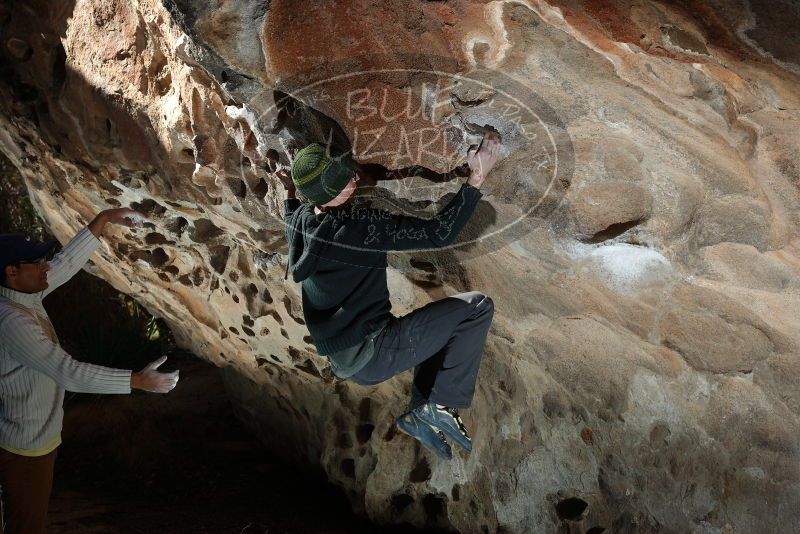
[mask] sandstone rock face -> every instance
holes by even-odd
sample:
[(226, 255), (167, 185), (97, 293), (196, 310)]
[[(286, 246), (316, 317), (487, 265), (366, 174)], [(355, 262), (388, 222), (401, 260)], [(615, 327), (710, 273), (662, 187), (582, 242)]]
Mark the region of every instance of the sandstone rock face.
[(588, 237), (594, 236), (608, 230), (613, 226), (620, 226), (621, 231), (626, 224), (634, 225), (642, 221), (649, 215), (652, 201), (648, 192), (638, 185), (622, 182), (603, 182), (585, 186), (573, 196), (571, 207), (576, 228), (576, 234)]
[[(800, 523), (800, 318), (800, 140), (800, 50), (796, 38), (800, 15), (794, 3), (546, 0), (365, 1), (37, 0), (2, 4), (1, 150), (25, 176), (33, 200), (55, 235), (65, 241), (100, 208), (124, 205), (139, 208), (151, 218), (144, 231), (113, 230), (90, 269), (165, 318), (183, 344), (223, 369), (239, 414), (277, 451), (294, 460), (320, 465), (350, 496), (354, 507), (378, 522), (448, 527), (465, 532), (789, 532)], [(458, 186), (464, 152), (488, 126), (502, 133), (507, 154), (485, 185), (483, 201), (457, 245), (444, 251), (391, 254), (390, 284), (397, 316), (447, 294), (478, 289), (492, 296), (496, 309), (473, 407), (463, 415), (476, 440), (473, 454), (441, 463), (392, 428), (407, 403), (408, 375), (370, 389), (335, 380), (314, 349), (303, 321), (298, 286), (283, 279), (286, 249), (281, 219), (282, 194), (267, 153), (273, 148), (285, 164), (296, 145), (319, 136), (350, 145), (359, 161), (403, 172), (374, 191), (374, 204), (426, 214)]]

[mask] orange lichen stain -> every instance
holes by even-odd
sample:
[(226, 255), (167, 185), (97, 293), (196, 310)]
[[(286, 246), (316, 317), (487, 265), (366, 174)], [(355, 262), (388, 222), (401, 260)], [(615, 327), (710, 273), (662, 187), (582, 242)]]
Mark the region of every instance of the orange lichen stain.
[(662, 39), (661, 35), (648, 35), (654, 29), (641, 27), (633, 24), (630, 9), (621, 10), (612, 0), (584, 0), (581, 4), (584, 10), (578, 10), (564, 5), (559, 1), (551, 2), (560, 8), (567, 24), (585, 36), (597, 49), (603, 53), (623, 57), (619, 44), (622, 43), (637, 46), (649, 55), (667, 58), (686, 63), (698, 63), (698, 57), (666, 49), (658, 45), (650, 46), (643, 44), (646, 38), (655, 43), (659, 43)]
[(613, 0), (592, 0), (583, 2), (583, 6), (587, 13), (598, 22), (602, 29), (605, 30), (614, 41), (621, 42), (639, 44), (641, 36), (641, 30), (631, 23), (630, 13), (630, 9), (620, 10), (618, 3)]

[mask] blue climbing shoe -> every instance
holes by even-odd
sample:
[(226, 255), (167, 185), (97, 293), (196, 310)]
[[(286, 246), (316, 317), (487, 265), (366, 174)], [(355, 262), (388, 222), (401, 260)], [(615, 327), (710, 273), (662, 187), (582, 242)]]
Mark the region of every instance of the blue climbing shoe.
[(419, 441), (424, 447), (434, 452), (439, 456), (445, 459), (452, 459), (452, 451), (450, 445), (448, 444), (442, 431), (432, 427), (420, 419), (415, 409), (402, 415), (397, 421), (396, 425), (398, 429)]
[(468, 451), (472, 451), (472, 442), (460, 417), (457, 409), (447, 407), (439, 408), (434, 402), (429, 402), (413, 410), (422, 421), (441, 431), (448, 437), (455, 441), (461, 447)]

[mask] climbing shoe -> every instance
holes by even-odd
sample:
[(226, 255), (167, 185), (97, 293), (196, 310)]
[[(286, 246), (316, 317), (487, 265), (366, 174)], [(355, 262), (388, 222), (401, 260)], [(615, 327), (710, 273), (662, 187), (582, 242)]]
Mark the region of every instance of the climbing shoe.
[(472, 442), (460, 417), (457, 409), (446, 407), (439, 408), (434, 402), (429, 402), (413, 410), (421, 420), (435, 428), (442, 431), (445, 435), (453, 440), (460, 446), (468, 451), (472, 451)]
[(445, 459), (452, 459), (452, 451), (450, 446), (447, 442), (444, 435), (441, 431), (422, 421), (414, 410), (413, 410), (402, 415), (397, 421), (396, 426), (403, 432), (416, 439), (426, 448), (434, 452), (439, 456)]

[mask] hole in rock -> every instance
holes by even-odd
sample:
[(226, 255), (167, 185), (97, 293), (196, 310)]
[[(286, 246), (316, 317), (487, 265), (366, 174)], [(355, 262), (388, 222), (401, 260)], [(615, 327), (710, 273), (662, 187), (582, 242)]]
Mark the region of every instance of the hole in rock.
[(355, 478), (355, 463), (354, 459), (344, 459), (341, 463), (340, 467), (343, 474), (350, 478)]
[(396, 434), (395, 425), (391, 425), (387, 431), (384, 437), (384, 442), (388, 442), (392, 441)]
[(371, 408), (372, 402), (369, 397), (364, 397), (361, 401), (359, 405), (359, 416), (361, 421), (367, 421), (371, 420)]
[(303, 341), (308, 344), (313, 344), (313, 339), (311, 336), (307, 335), (303, 337)]
[(223, 245), (218, 245), (209, 247), (209, 262), (214, 270), (219, 274), (223, 274), (227, 265), (230, 252), (230, 247)]
[(197, 266), (192, 272), (192, 280), (194, 285), (198, 286), (202, 284), (205, 278), (208, 273), (203, 269)]
[(152, 232), (145, 236), (145, 243), (150, 245), (154, 245), (163, 244), (167, 243), (169, 241), (161, 234), (156, 232)]
[(422, 501), (422, 505), (425, 512), (428, 517), (429, 521), (433, 522), (440, 516), (444, 514), (446, 507), (446, 502), (442, 497), (432, 494), (427, 494)]
[(224, 231), (215, 225), (208, 219), (201, 218), (195, 221), (194, 225), (194, 229), (190, 237), (194, 241), (200, 243), (204, 243), (223, 235)]
[(254, 331), (247, 327), (242, 325), (241, 328), (244, 333), (250, 337), (255, 337), (255, 335)]
[(432, 263), (420, 260), (414, 258), (410, 258), (410, 263), (412, 267), (423, 270), (427, 272), (432, 273), (436, 272), (436, 266)]
[(64, 85), (67, 73), (66, 66), (66, 55), (65, 50), (60, 41), (57, 41), (52, 68), (52, 86), (56, 94), (60, 92)]
[(271, 295), (267, 289), (265, 289), (263, 293), (261, 298), (265, 303), (269, 304), (273, 303), (273, 299)]
[(148, 263), (152, 268), (161, 268), (169, 259), (169, 258), (165, 251), (161, 248), (157, 248), (152, 251), (142, 250), (133, 251), (130, 256), (131, 260), (135, 261), (142, 260)]
[(261, 177), (256, 185), (252, 188), (252, 192), (257, 198), (261, 199), (266, 195), (269, 190), (269, 186), (267, 182)]
[(258, 287), (253, 283), (251, 283), (242, 289), (246, 297), (248, 297), (248, 300), (258, 294)]
[(596, 527), (592, 527), (586, 531), (586, 534), (600, 534), (604, 532), (606, 532), (606, 528), (598, 526), (594, 526)]
[(260, 291), (254, 282), (242, 287), (242, 292), (243, 292), (247, 302), (247, 308), (249, 313), (253, 318), (257, 318), (274, 313), (256, 299)]
[(412, 470), (409, 475), (409, 481), (417, 483), (424, 482), (430, 479), (432, 472), (428, 463), (427, 459), (423, 457), (420, 460)]
[(580, 435), (582, 440), (588, 445), (592, 446), (594, 444), (593, 439), (593, 432), (590, 428), (586, 427), (584, 428), (583, 428)]
[(452, 487), (451, 492), (452, 500), (455, 501), (459, 501), (460, 499), (460, 494), (461, 488), (460, 484), (456, 484)]
[(112, 198), (107, 198), (109, 199), (105, 199), (105, 202), (110, 205), (116, 207), (121, 207), (121, 203), (116, 199)]
[(239, 198), (245, 198), (247, 193), (247, 189), (246, 184), (243, 180), (236, 178), (229, 178), (227, 181), (229, 187), (234, 195)]
[(310, 359), (306, 359), (303, 363), (295, 366), (296, 368), (309, 374), (316, 377), (321, 377), (319, 372)]
[(301, 355), (300, 351), (294, 347), (289, 347), (288, 346), (287, 351), (292, 360), (296, 362), (300, 359)]
[(587, 508), (588, 507), (588, 503), (582, 499), (575, 497), (571, 497), (559, 501), (556, 505), (556, 512), (559, 518), (563, 520), (578, 520)]
[(404, 510), (414, 503), (414, 498), (407, 494), (400, 494), (394, 495), (391, 499), (391, 505), (393, 509), (397, 514), (401, 514)]
[(129, 206), (133, 209), (139, 211), (148, 217), (159, 216), (166, 212), (166, 208), (155, 201), (151, 199), (145, 199), (140, 202), (132, 202)]
[(169, 221), (165, 226), (166, 230), (177, 235), (179, 239), (188, 224), (187, 219), (179, 216)]
[(284, 296), (282, 300), (288, 315), (296, 322), (300, 324), (305, 324), (304, 320), (293, 313), (292, 308), (292, 304), (291, 300), (288, 296)]
[(595, 244), (603, 242), (615, 238), (641, 223), (644, 220), (637, 220), (633, 221), (630, 221), (614, 224), (596, 234), (590, 238), (584, 240), (585, 242)]
[(281, 328), (280, 331), (281, 334), (284, 338), (289, 339), (289, 337), (287, 331), (283, 328)]
[(291, 300), (288, 296), (284, 296), (282, 300), (284, 307), (289, 315), (291, 316), (292, 315), (292, 311)]
[(362, 165), (362, 174), (375, 181), (392, 180), (397, 180), (417, 176), (432, 182), (439, 183), (445, 182), (455, 178), (468, 176), (469, 170), (466, 165), (462, 165), (453, 169), (452, 171), (443, 173), (418, 165), (414, 165), (390, 170), (386, 167), (379, 164), (372, 163)]
[(364, 444), (369, 441), (373, 433), (375, 427), (372, 424), (366, 423), (358, 426), (356, 430), (356, 436), (359, 444)]

